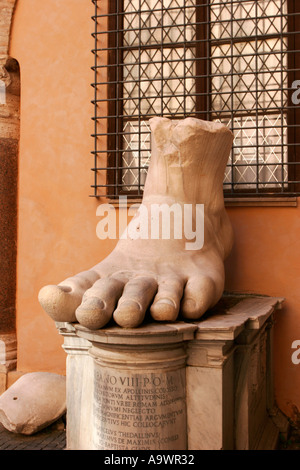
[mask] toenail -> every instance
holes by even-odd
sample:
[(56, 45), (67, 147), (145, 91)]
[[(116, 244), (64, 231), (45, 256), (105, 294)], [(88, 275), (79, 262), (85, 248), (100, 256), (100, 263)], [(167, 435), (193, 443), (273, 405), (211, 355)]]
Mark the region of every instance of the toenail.
[(66, 293), (71, 292), (72, 290), (72, 288), (68, 286), (58, 285), (60, 286), (58, 286), (60, 290)]
[(142, 309), (142, 307), (139, 302), (138, 302), (134, 300), (125, 300), (120, 302), (118, 306), (118, 310), (120, 308), (124, 309), (125, 308), (137, 308), (137, 310), (141, 311)]
[(194, 311), (196, 308), (196, 304), (194, 300), (192, 299), (187, 299), (183, 302), (183, 306), (184, 310), (190, 311)]
[(100, 299), (96, 297), (89, 297), (91, 298), (86, 298), (82, 304), (82, 307), (85, 308), (95, 308), (95, 307), (102, 310), (105, 308), (105, 303)]
[(174, 301), (170, 299), (166, 298), (162, 298), (164, 299), (160, 299), (156, 301), (154, 305), (159, 305), (164, 304), (171, 305), (171, 306), (176, 308), (176, 305)]
[(105, 304), (101, 299), (97, 298), (95, 298), (94, 300), (93, 298), (93, 303), (95, 303), (95, 304), (99, 309), (103, 309), (105, 308)]

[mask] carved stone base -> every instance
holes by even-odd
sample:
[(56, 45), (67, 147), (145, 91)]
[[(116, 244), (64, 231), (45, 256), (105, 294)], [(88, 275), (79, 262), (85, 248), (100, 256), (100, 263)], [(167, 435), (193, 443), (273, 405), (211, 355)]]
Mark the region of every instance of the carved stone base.
[(67, 354), (67, 448), (71, 450), (125, 449), (134, 450), (160, 450), (271, 449), (276, 447), (279, 433), (273, 417), (276, 413), (273, 390), (272, 343), (273, 311), (281, 306), (283, 299), (264, 297), (224, 296), (217, 306), (199, 322), (153, 323), (132, 329), (124, 329), (114, 326), (95, 331), (90, 330), (78, 324), (56, 323), (60, 333), (65, 337), (64, 346)]

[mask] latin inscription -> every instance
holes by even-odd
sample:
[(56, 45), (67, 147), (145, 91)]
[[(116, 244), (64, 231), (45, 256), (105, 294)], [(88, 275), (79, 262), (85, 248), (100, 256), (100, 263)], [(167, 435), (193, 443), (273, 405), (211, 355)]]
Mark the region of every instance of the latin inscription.
[(133, 450), (174, 449), (184, 449), (186, 432), (185, 431), (186, 420), (185, 413), (185, 394), (184, 377), (182, 369), (160, 373), (136, 373), (115, 371), (114, 373), (104, 368), (96, 367), (95, 372), (94, 399), (94, 444), (97, 449), (129, 449)]

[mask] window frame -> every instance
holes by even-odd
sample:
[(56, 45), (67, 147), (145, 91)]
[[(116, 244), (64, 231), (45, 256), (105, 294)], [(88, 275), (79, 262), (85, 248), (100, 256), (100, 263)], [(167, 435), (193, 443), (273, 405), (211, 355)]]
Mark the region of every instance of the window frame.
[[(107, 76), (106, 80), (107, 90), (107, 127), (106, 131), (107, 141), (107, 151), (102, 152), (107, 156), (106, 167), (99, 167), (97, 160), (98, 152), (96, 144), (94, 149), (95, 164), (93, 170), (95, 172), (93, 197), (105, 196), (112, 200), (116, 199), (120, 196), (126, 196), (132, 199), (140, 199), (143, 193), (142, 188), (128, 192), (122, 189), (122, 144), (123, 112), (122, 108), (123, 94), (123, 69), (124, 65), (122, 57), (124, 24), (123, 19), (123, 13), (118, 12), (118, 7), (123, 4), (123, 0), (119, 0), (115, 2), (107, 2), (109, 6), (108, 12), (101, 15), (107, 17), (107, 35), (109, 39), (107, 45), (103, 50), (107, 50)], [(287, 0), (288, 8), (288, 46), (287, 51), (288, 87), (289, 91), (287, 111), (288, 171), (289, 190), (284, 192), (281, 188), (269, 190), (258, 189), (258, 181), (256, 181), (256, 190), (251, 191), (238, 189), (238, 191), (224, 189), (224, 200), (236, 198), (241, 200), (245, 197), (251, 199), (256, 196), (260, 200), (267, 197), (275, 200), (298, 196), (300, 192), (300, 168), (299, 129), (296, 123), (300, 121), (300, 106), (290, 106), (290, 93), (300, 67), (300, 58), (297, 53), (300, 49), (300, 9), (295, 0)], [(197, 109), (195, 116), (207, 120), (212, 111), (208, 104), (211, 94), (211, 84), (209, 80), (211, 63), (208, 44), (211, 44), (210, 38), (203, 38), (205, 31), (209, 26), (209, 0), (196, 0), (196, 6), (197, 37), (195, 42), (196, 56), (196, 85)], [(97, 54), (99, 50), (97, 27), (94, 34), (95, 40), (95, 69), (95, 97), (94, 101), (95, 107), (95, 130), (94, 137), (96, 140), (99, 135), (97, 128), (98, 116), (97, 84), (99, 84)], [(97, 172), (102, 170), (106, 172), (106, 184), (98, 185)], [(97, 0), (92, 0), (95, 5), (95, 21), (99, 18)], [(105, 188), (105, 194), (99, 194), (98, 187)], [(137, 121), (142, 118), (139, 114)], [(243, 43), (248, 39), (243, 38)]]

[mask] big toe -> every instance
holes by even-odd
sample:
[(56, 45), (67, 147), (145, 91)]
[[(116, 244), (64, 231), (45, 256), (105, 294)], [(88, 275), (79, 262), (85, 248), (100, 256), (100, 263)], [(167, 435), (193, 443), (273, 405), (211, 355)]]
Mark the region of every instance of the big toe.
[(70, 287), (66, 286), (54, 285), (49, 285), (42, 288), (39, 293), (38, 297), (40, 304), (47, 314), (55, 321), (68, 322), (72, 322), (76, 321), (75, 312), (76, 309), (81, 302), (82, 298), (82, 295), (73, 291)]
[(93, 283), (100, 277), (95, 271), (89, 270), (90, 271), (85, 271), (67, 279), (58, 285), (49, 285), (42, 288), (38, 295), (38, 299), (42, 307), (45, 311), (54, 321), (63, 322), (75, 322), (76, 318), (75, 313), (76, 309), (81, 303), (84, 292), (93, 285)]

